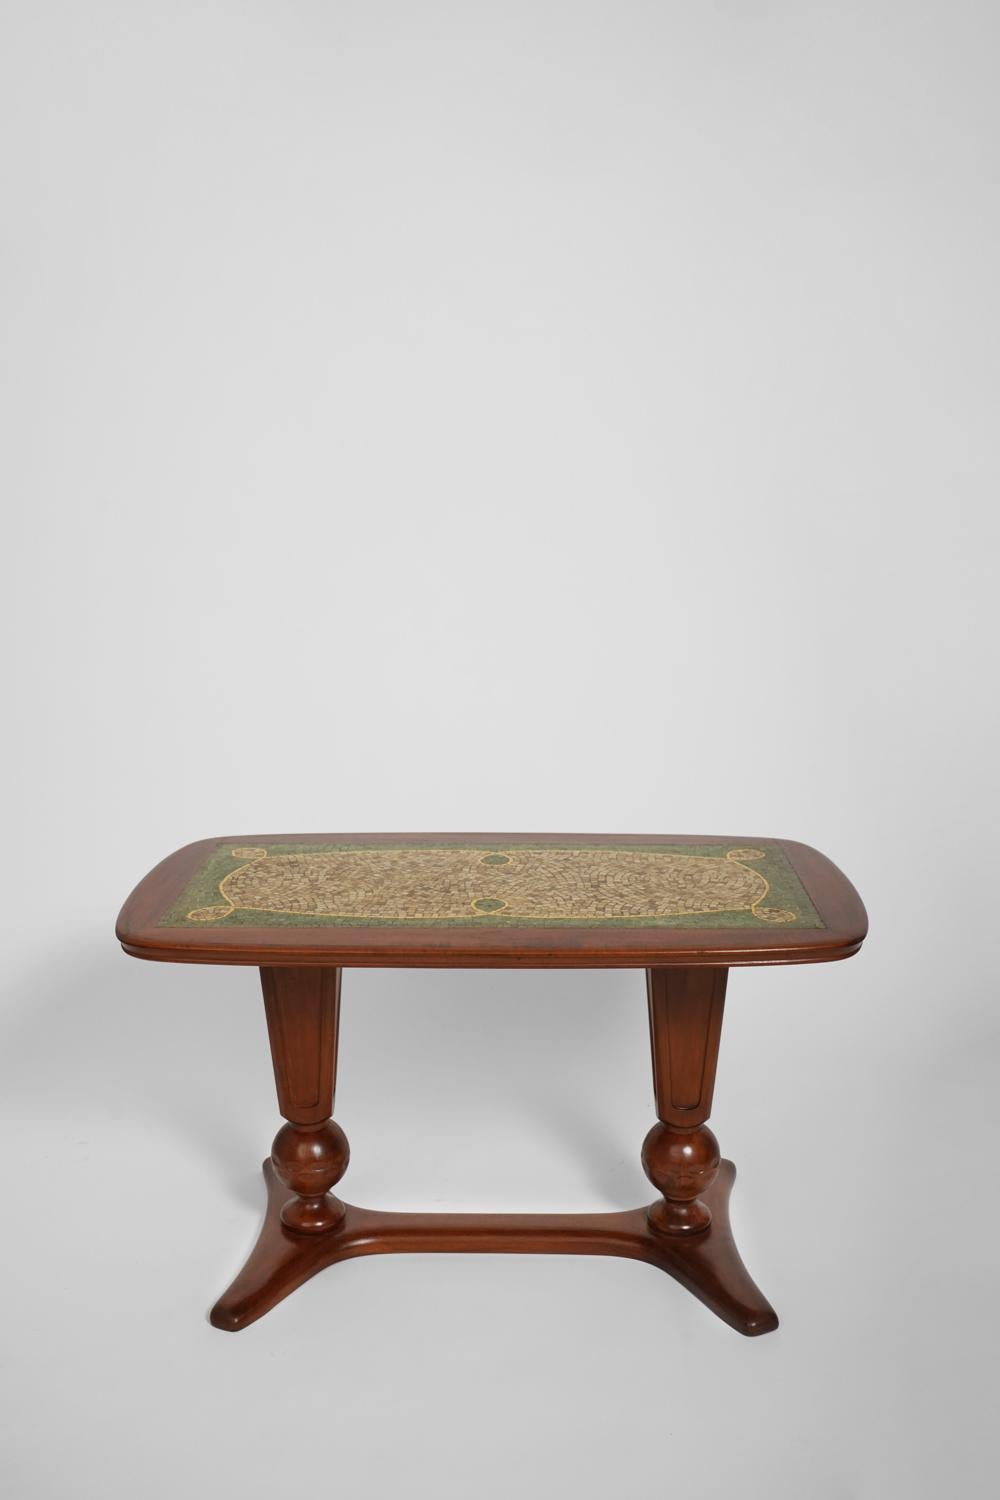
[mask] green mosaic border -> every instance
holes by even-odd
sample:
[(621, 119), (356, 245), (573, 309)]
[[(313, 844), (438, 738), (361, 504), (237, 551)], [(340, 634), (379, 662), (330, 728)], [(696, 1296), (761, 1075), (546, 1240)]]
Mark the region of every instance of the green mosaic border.
[[(654, 918), (518, 918), (482, 914), (459, 918), (358, 918), (240, 910), (209, 924), (187, 920), (189, 911), (219, 903), (219, 881), (239, 866), (228, 851), (246, 844), (231, 840), (217, 847), (157, 926), (210, 929), (235, 926), (261, 928), (352, 927), (474, 928), (580, 927), (721, 929), (730, 927), (778, 930), (822, 929), (826, 927), (781, 848), (758, 840), (752, 846), (765, 851), (766, 858), (750, 863), (770, 884), (766, 905), (796, 912), (796, 920), (777, 928), (755, 917), (751, 911)], [(316, 843), (276, 843), (255, 845), (272, 854), (315, 853), (365, 849), (403, 849), (538, 850), (591, 848), (607, 852), (653, 852), (722, 857), (729, 848), (752, 847), (731, 842), (694, 845), (680, 845), (653, 841), (623, 845), (572, 843), (559, 844), (511, 841), (454, 845), (400, 841), (391, 845), (350, 842)]]

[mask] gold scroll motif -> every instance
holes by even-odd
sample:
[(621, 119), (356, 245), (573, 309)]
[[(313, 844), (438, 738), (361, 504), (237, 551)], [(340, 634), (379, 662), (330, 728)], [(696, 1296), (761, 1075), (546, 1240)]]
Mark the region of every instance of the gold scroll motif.
[(224, 903), (187, 912), (188, 921), (211, 922), (239, 910), (367, 922), (424, 922), (468, 920), (477, 916), (525, 922), (567, 921), (610, 922), (747, 911), (765, 924), (796, 921), (796, 913), (763, 905), (769, 890), (767, 879), (747, 863), (767, 857), (760, 849), (734, 848), (717, 857), (638, 849), (601, 847), (484, 849), (456, 847), (359, 848), (277, 855), (259, 847), (235, 847), (230, 855), (243, 863), (220, 880), (218, 888)]

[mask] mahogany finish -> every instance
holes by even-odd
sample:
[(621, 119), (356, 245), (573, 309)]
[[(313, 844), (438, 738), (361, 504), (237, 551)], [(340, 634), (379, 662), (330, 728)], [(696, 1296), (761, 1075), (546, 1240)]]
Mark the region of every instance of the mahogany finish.
[(867, 930), (866, 912), (856, 891), (839, 869), (819, 851), (795, 841), (664, 835), (654, 841), (675, 845), (717, 843), (734, 845), (776, 844), (787, 858), (825, 924), (824, 928), (748, 927), (511, 926), (507, 927), (332, 926), (328, 927), (208, 926), (198, 929), (158, 925), (217, 845), (249, 846), (285, 842), (326, 844), (338, 842), (383, 846), (422, 841), (440, 846), (524, 840), (560, 846), (570, 840), (597, 846), (648, 845), (650, 835), (324, 834), (320, 835), (251, 835), (203, 840), (180, 849), (157, 866), (134, 890), (120, 913), (116, 933), (126, 952), (135, 957), (173, 962), (344, 967), (581, 967), (644, 968), (669, 964), (729, 966), (827, 961), (849, 957), (859, 949)]
[(736, 1169), (725, 1160), (706, 1196), (713, 1217), (706, 1232), (691, 1236), (665, 1236), (652, 1229), (644, 1209), (588, 1214), (513, 1214), (397, 1213), (367, 1210), (347, 1204), (342, 1226), (322, 1235), (305, 1235), (286, 1229), (279, 1212), (285, 1195), (269, 1161), (264, 1162), (269, 1204), (258, 1241), (241, 1272), (211, 1311), (211, 1323), (225, 1331), (239, 1331), (258, 1319), (309, 1278), (326, 1267), (364, 1254), (415, 1252), (586, 1254), (615, 1255), (644, 1261), (668, 1273), (738, 1332), (752, 1337), (773, 1330), (779, 1324), (776, 1315), (747, 1272), (733, 1242), (727, 1205)]
[[(802, 844), (780, 844), (825, 925), (791, 935), (767, 928), (506, 927), (449, 929), (341, 926), (264, 928), (242, 925), (213, 931), (157, 926), (216, 840), (179, 850), (142, 881), (122, 911), (116, 931), (126, 951), (141, 957), (187, 962), (255, 964), (259, 966), (282, 1126), (264, 1168), (269, 1203), (258, 1240), (244, 1267), (210, 1313), (214, 1326), (231, 1331), (245, 1328), (322, 1268), (364, 1254), (419, 1251), (607, 1254), (642, 1260), (667, 1272), (738, 1332), (753, 1336), (776, 1328), (778, 1318), (747, 1272), (732, 1239), (727, 1205), (735, 1175), (709, 1126), (729, 966), (845, 958), (859, 947), (868, 928), (863, 906), (851, 885), (824, 856)], [(342, 966), (645, 967), (656, 1119), (642, 1146), (642, 1167), (660, 1195), (650, 1206), (616, 1213), (576, 1214), (379, 1213), (347, 1204), (331, 1193), (348, 1166), (349, 1146), (334, 1118)], [(438, 845), (487, 838), (482, 835), (434, 835)], [(398, 836), (366, 836), (369, 843), (396, 844)], [(588, 837), (588, 844), (648, 841)], [(330, 835), (296, 838), (301, 843), (333, 841)], [(563, 842), (554, 834), (534, 842)]]
[(333, 1112), (339, 1032), (341, 973), (339, 969), (318, 970), (265, 968), (260, 971), (279, 1108), (285, 1119), (305, 1126), (323, 1123)]
[(279, 1180), (296, 1195), (282, 1209), (283, 1223), (302, 1232), (322, 1232), (341, 1222), (345, 1207), (329, 1191), (345, 1172), (350, 1151), (344, 1132), (330, 1118), (333, 1110), (339, 1025), (340, 977), (339, 969), (261, 969), (266, 1015), (280, 1111), (288, 1123), (280, 1129), (273, 1142), (271, 1160)]
[(642, 1146), (642, 1163), (647, 1175), (664, 1199), (650, 1208), (650, 1223), (663, 1233), (691, 1233), (707, 1229), (712, 1215), (702, 1197), (714, 1181), (720, 1162), (719, 1143), (705, 1124), (711, 1109), (728, 973), (727, 969), (657, 968), (646, 973), (655, 1100), (660, 1123), (652, 1127)]
[(361, 1254), (411, 1250), (613, 1254), (644, 1260), (671, 1274), (735, 1329), (754, 1335), (778, 1326), (776, 1315), (750, 1278), (736, 1250), (728, 1224), (728, 1198), (735, 1172), (730, 1162), (721, 1165), (715, 1136), (703, 1125), (711, 1104), (727, 976), (726, 969), (659, 969), (648, 972), (648, 993), (655, 1093), (660, 1121), (648, 1134), (642, 1150), (643, 1167), (662, 1197), (648, 1208), (609, 1214), (397, 1214), (374, 1212), (346, 1205), (329, 1192), (347, 1167), (348, 1149), (345, 1135), (330, 1117), (334, 1099), (340, 983), (339, 970), (276, 968), (261, 971), (279, 1105), (289, 1122), (278, 1132), (265, 1173), (268, 1185), (268, 1212), (258, 1243), (240, 1274), (211, 1312), (213, 1325), (233, 1332), (249, 1325), (319, 1269)]

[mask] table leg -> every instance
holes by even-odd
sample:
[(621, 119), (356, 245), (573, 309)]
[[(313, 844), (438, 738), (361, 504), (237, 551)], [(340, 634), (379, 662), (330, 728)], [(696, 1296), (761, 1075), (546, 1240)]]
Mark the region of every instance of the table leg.
[(727, 1202), (736, 1171), (728, 1160), (720, 1162), (716, 1140), (705, 1124), (710, 1110), (727, 974), (724, 968), (650, 969), (648, 983), (655, 1094), (659, 1118), (643, 1145), (643, 1165), (661, 1195), (651, 1207), (606, 1213), (572, 1214), (393, 1213), (344, 1204), (330, 1192), (348, 1166), (348, 1141), (332, 1119), (336, 1065), (340, 972), (321, 968), (269, 968), (261, 971), (279, 1105), (286, 1120), (263, 1167), (269, 1199), (259, 1238), (244, 1267), (211, 1312), (214, 1326), (232, 1331), (247, 1327), (319, 1270), (362, 1254), (424, 1252), (602, 1254), (640, 1259), (667, 1272), (740, 1333), (755, 1335), (777, 1327), (777, 1318), (745, 1270), (730, 1232)]
[(747, 1272), (733, 1241), (728, 1218), (728, 1197), (736, 1171), (731, 1162), (721, 1162), (717, 1139), (706, 1123), (711, 1111), (728, 973), (728, 969), (704, 966), (685, 968), (654, 968), (646, 971), (654, 1086), (658, 1123), (648, 1132), (641, 1151), (644, 1171), (662, 1196), (646, 1212), (654, 1246), (661, 1252), (658, 1262), (726, 1321), (744, 1333), (757, 1334), (776, 1328), (778, 1318)]
[(237, 1329), (254, 1320), (311, 1275), (314, 1252), (308, 1247), (343, 1223), (346, 1206), (329, 1191), (345, 1172), (350, 1154), (345, 1134), (332, 1118), (336, 1076), (341, 971), (334, 967), (261, 968), (261, 978), (279, 1108), (286, 1121), (273, 1139), (270, 1168), (285, 1189), (277, 1215), (285, 1232), (275, 1241), (260, 1239), (241, 1273), (212, 1310), (211, 1321), (220, 1328)]

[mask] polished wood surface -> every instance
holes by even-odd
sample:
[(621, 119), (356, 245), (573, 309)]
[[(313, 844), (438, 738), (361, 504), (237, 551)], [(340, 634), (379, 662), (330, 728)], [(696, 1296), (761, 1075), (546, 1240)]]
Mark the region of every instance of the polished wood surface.
[(319, 1236), (290, 1231), (280, 1219), (285, 1193), (268, 1160), (263, 1168), (268, 1190), (268, 1206), (260, 1236), (243, 1269), (210, 1312), (213, 1325), (228, 1332), (245, 1329), (313, 1275), (327, 1267), (361, 1255), (398, 1252), (517, 1253), (612, 1255), (644, 1261), (665, 1271), (738, 1332), (752, 1337), (776, 1329), (778, 1318), (745, 1269), (730, 1232), (728, 1204), (736, 1168), (724, 1160), (706, 1196), (712, 1220), (705, 1232), (690, 1236), (661, 1235), (651, 1226), (646, 1209), (590, 1214), (500, 1214), (396, 1213), (367, 1210), (348, 1204), (340, 1227)]
[(644, 846), (655, 840), (649, 835), (411, 834), (318, 834), (310, 835), (242, 835), (229, 839), (207, 839), (178, 850), (145, 877), (124, 905), (115, 931), (126, 952), (136, 957), (173, 962), (340, 967), (647, 967), (673, 964), (721, 966), (828, 961), (848, 957), (859, 949), (867, 930), (867, 918), (859, 896), (845, 876), (824, 855), (806, 845), (786, 840), (658, 835), (655, 841), (674, 845), (777, 846), (787, 860), (825, 925), (821, 927), (735, 926), (650, 927), (618, 925), (558, 926), (534, 925), (450, 927), (392, 926), (165, 926), (161, 924), (200, 867), (220, 843), (251, 847), (283, 841), (306, 845), (355, 842), (379, 849), (414, 840), (442, 846), (529, 841), (537, 845)]
[(710, 1115), (728, 975), (725, 968), (656, 968), (646, 972), (654, 1089), (658, 1118), (642, 1145), (642, 1163), (648, 1177), (664, 1199), (651, 1207), (649, 1216), (654, 1228), (663, 1233), (690, 1234), (707, 1228), (712, 1217), (705, 1198), (721, 1163), (717, 1139), (704, 1123)]
[[(200, 929), (196, 923), (238, 910), (235, 902), (189, 912), (193, 926), (161, 925), (183, 894), (211, 886), (216, 874), (192, 876), (220, 841), (208, 840), (177, 852), (139, 883), (120, 915), (116, 934), (127, 952), (143, 958), (195, 963), (256, 964), (260, 972), (279, 1109), (284, 1118), (264, 1167), (268, 1197), (264, 1226), (245, 1266), (211, 1312), (211, 1323), (230, 1332), (245, 1328), (322, 1268), (364, 1254), (423, 1251), (614, 1255), (643, 1260), (667, 1272), (739, 1333), (757, 1335), (776, 1328), (777, 1317), (746, 1271), (733, 1241), (727, 1209), (735, 1172), (709, 1128), (729, 969), (742, 964), (815, 962), (846, 957), (858, 949), (868, 928), (864, 908), (850, 883), (823, 855), (803, 844), (779, 843), (807, 897), (795, 913), (774, 907), (764, 917), (773, 922), (820, 919), (823, 926), (789, 933), (775, 926), (691, 927), (468, 925), (462, 927), (291, 925), (263, 928), (245, 924)], [(651, 1205), (622, 1212), (587, 1214), (380, 1213), (347, 1204), (332, 1192), (349, 1166), (349, 1143), (334, 1117), (342, 969), (363, 965), (462, 967), (645, 967), (656, 1121), (642, 1143), (641, 1162), (658, 1195)], [(674, 861), (690, 885), (716, 880), (710, 862), (684, 855)], [(269, 859), (266, 837), (242, 837), (223, 858)], [(729, 840), (734, 863), (753, 858), (758, 840)], [(490, 835), (427, 835), (438, 844), (488, 842)], [(355, 836), (376, 845), (398, 846), (400, 835)], [(607, 844), (649, 844), (649, 839), (607, 837)], [(643, 862), (631, 857), (616, 867), (613, 878)], [(485, 907), (481, 884), (473, 889), (473, 906)], [(548, 841), (565, 850), (567, 835), (549, 835)], [(707, 840), (671, 838), (671, 844), (706, 844)], [(227, 898), (232, 886), (225, 875), (217, 889)], [(314, 872), (315, 855), (294, 868)], [(336, 835), (315, 835), (313, 843), (334, 843)], [(484, 856), (491, 868), (507, 862)], [(746, 910), (761, 912), (762, 897)], [(602, 840), (583, 835), (589, 848)]]
[(211, 1312), (213, 1325), (231, 1331), (245, 1328), (320, 1269), (359, 1255), (395, 1251), (452, 1251), (610, 1254), (644, 1260), (670, 1273), (740, 1333), (759, 1334), (777, 1326), (777, 1317), (749, 1276), (734, 1245), (728, 1219), (728, 1197), (736, 1169), (721, 1162), (714, 1135), (703, 1125), (711, 1106), (727, 978), (726, 969), (690, 968), (649, 971), (647, 984), (654, 1090), (659, 1118), (641, 1148), (644, 1169), (661, 1196), (646, 1208), (607, 1214), (460, 1214), (375, 1212), (345, 1204), (330, 1191), (346, 1170), (349, 1154), (345, 1136), (333, 1119), (341, 972), (293, 967), (264, 969), (261, 974), (279, 1105), (288, 1122), (278, 1132), (267, 1164), (268, 1208), (260, 1238), (242, 1271)]
[(301, 1232), (320, 1233), (338, 1224), (344, 1216), (344, 1206), (329, 1191), (343, 1175), (349, 1160), (349, 1145), (341, 1128), (330, 1118), (333, 1109), (337, 1058), (341, 975), (338, 969), (272, 968), (260, 970), (279, 1108), (287, 1123), (278, 1131), (272, 1146), (271, 1162), (278, 1178), (294, 1196), (287, 1199), (281, 1211), (284, 1224)]

